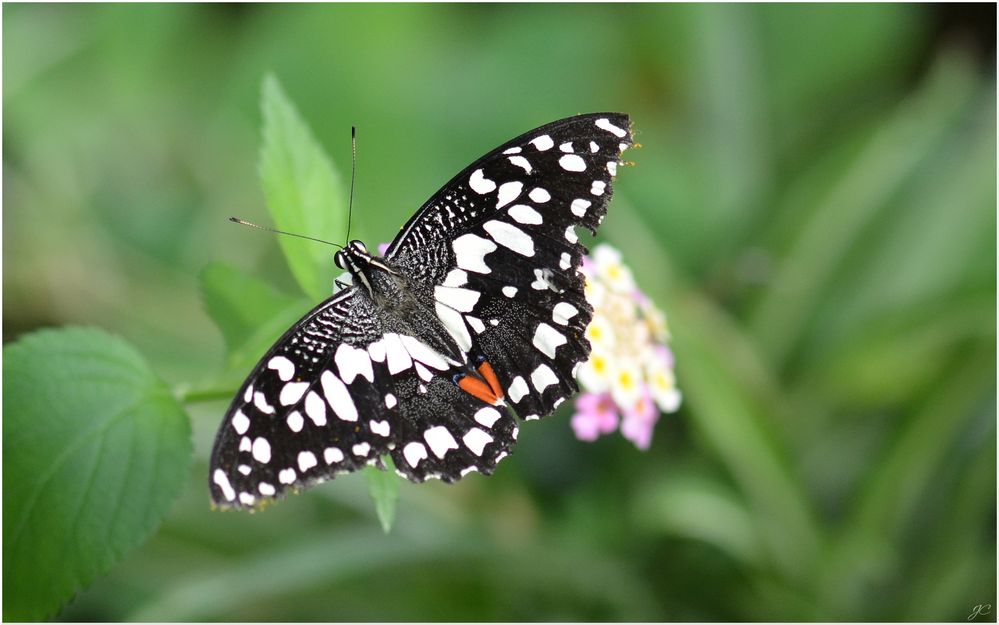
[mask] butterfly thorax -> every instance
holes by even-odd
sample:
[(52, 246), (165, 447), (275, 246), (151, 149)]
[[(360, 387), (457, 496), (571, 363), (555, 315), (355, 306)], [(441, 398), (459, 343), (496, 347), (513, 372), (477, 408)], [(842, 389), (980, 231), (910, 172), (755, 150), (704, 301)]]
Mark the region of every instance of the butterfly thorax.
[(383, 257), (370, 255), (363, 243), (355, 240), (336, 253), (335, 260), (337, 266), (348, 271), (351, 275), (353, 284), (381, 311), (388, 326), (384, 330), (415, 336), (420, 336), (428, 346), (455, 363), (464, 363), (468, 359), (427, 302), (432, 301), (422, 285), (414, 283)]

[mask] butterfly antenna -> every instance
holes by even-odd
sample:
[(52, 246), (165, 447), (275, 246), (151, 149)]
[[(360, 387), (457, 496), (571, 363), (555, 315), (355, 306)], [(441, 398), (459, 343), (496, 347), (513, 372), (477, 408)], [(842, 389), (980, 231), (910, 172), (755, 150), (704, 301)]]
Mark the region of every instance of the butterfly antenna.
[(238, 224), (251, 227), (260, 230), (309, 240), (322, 243), (343, 249), (342, 245), (316, 238), (294, 233), (292, 233), (258, 225), (236, 217), (229, 217), (228, 220)]
[(354, 185), (356, 174), (356, 127), (352, 126), (351, 134), (352, 150), (352, 170), (349, 194), (348, 211), (348, 226), (346, 240), (348, 243), (350, 239), (349, 237), (351, 224), (352, 205), (354, 192)]

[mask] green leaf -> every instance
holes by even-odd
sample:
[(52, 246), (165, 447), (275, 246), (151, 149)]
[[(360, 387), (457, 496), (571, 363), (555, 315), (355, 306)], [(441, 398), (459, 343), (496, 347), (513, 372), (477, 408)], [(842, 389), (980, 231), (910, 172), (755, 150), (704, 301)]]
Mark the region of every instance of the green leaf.
[[(331, 161), (274, 77), (266, 76), (262, 88), (263, 144), (260, 157), (260, 172), (268, 209), (277, 229), (333, 241), (342, 241), (346, 235), (347, 223), (346, 191)], [(315, 300), (324, 299), (331, 294), (333, 264), (330, 249), (314, 242), (288, 237), (279, 237), (278, 241), (294, 276), (305, 293)]]
[(387, 535), (390, 531), (394, 522), (399, 489), (399, 480), (394, 471), (394, 464), (390, 456), (386, 454), (382, 459), (385, 466), (385, 471), (373, 466), (366, 467), (364, 471), (369, 487), (369, 492), (375, 504), (377, 514), (383, 530)]
[(227, 347), (227, 364), (229, 369), (245, 369), (253, 365), (285, 330), (301, 317), (312, 305), (307, 298), (290, 296), (280, 292), (264, 282), (229, 266), (219, 263), (211, 263), (200, 274), (200, 285), (205, 308), (222, 333)]
[(161, 380), (155, 377), (138, 353), (122, 340), (97, 329), (69, 328), (36, 332), (4, 348), (3, 443), (3, 616), (5, 620), (36, 620), (52, 616), (64, 602), (123, 557), (125, 553), (142, 543), (161, 521), (188, 478), (192, 449), (189, 418)]

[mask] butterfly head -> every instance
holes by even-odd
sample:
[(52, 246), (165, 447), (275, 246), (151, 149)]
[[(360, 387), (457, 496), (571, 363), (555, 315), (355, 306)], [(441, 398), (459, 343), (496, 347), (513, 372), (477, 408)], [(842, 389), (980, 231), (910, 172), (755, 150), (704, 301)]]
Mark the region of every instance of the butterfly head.
[(372, 257), (368, 252), (365, 245), (359, 240), (352, 240), (342, 249), (336, 252), (334, 256), (334, 261), (337, 267), (355, 274), (359, 272), (363, 266), (369, 264)]

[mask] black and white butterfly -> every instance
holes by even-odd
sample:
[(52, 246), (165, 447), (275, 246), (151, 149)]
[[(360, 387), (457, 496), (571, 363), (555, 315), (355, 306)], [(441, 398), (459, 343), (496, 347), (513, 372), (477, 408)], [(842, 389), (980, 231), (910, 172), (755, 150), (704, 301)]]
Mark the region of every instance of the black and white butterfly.
[(398, 473), (416, 483), (435, 477), (450, 483), (475, 470), (489, 475), (512, 448), (519, 432), (515, 415), (525, 421), (545, 416), (579, 389), (573, 376), (591, 349), (583, 333), (593, 313), (583, 294), (584, 279), (579, 270), (585, 250), (573, 229), (580, 225), (594, 233), (605, 215), (622, 152), (632, 145), (631, 122), (623, 113), (597, 113), (561, 119), (515, 138), (474, 162), (430, 198), (405, 225), (382, 258), (370, 253), (360, 241), (352, 241), (335, 255), (335, 265), (350, 272), (351, 284), (323, 302), (287, 331), (257, 364), (230, 406), (215, 439), (209, 476), (212, 499), (222, 507), (252, 508), (291, 489), (299, 489), (370, 464), (390, 453)]

